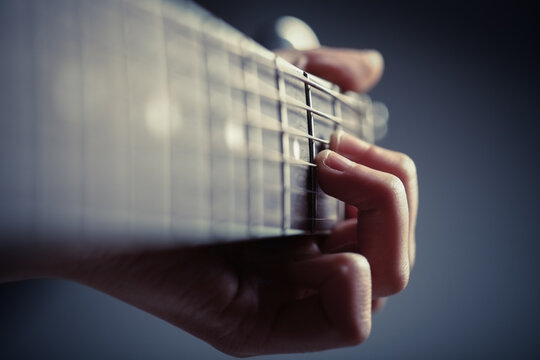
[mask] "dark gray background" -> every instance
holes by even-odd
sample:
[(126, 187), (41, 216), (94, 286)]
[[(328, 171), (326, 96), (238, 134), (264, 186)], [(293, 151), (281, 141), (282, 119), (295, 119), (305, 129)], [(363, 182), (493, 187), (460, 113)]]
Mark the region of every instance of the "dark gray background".
[[(537, 183), (540, 173), (537, 147), (540, 112), (538, 100), (539, 58), (536, 53), (539, 29), (537, 13), (523, 2), (470, 1), (466, 2), (397, 1), (242, 1), (201, 1), (204, 5), (242, 31), (252, 34), (260, 24), (282, 14), (297, 15), (311, 24), (324, 45), (379, 49), (386, 58), (386, 73), (381, 83), (372, 93), (373, 97), (386, 103), (391, 112), (390, 131), (382, 145), (408, 153), (415, 159), (419, 172), (421, 205), (418, 223), (418, 257), (409, 287), (391, 300), (385, 310), (375, 316), (372, 335), (366, 343), (357, 347), (314, 354), (280, 357), (317, 359), (330, 358), (352, 359), (427, 358), (538, 358), (540, 354), (538, 339), (540, 332), (539, 299), (540, 273), (538, 269), (540, 196)], [(166, 358), (228, 358), (204, 343), (162, 321), (107, 296), (76, 284), (50, 280), (5, 284), (0, 287), (0, 358), (48, 358), (69, 359), (128, 358), (133, 359)]]

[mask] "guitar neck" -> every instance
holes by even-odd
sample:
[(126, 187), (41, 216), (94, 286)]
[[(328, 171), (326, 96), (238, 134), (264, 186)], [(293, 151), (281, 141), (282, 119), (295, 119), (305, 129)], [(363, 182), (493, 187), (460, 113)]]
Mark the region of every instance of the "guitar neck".
[(2, 11), (11, 13), (10, 21), (2, 24), (2, 32), (17, 38), (2, 42), (7, 56), (2, 59), (2, 94), (12, 94), (0, 102), (14, 121), (2, 121), (0, 131), (2, 156), (0, 230), (19, 239), (44, 239), (61, 242), (71, 239), (90, 242), (160, 244), (175, 242), (199, 243), (327, 232), (344, 216), (344, 205), (318, 189), (314, 161), (315, 153), (328, 145), (330, 133), (342, 128), (372, 142), (374, 137), (374, 107), (367, 96), (346, 96), (334, 85), (304, 72), (288, 63), (198, 7), (189, 2), (149, 1), (127, 2), (120, 1), (76, 2), (71, 5), (36, 2), (31, 9), (13, 0), (2, 4)]

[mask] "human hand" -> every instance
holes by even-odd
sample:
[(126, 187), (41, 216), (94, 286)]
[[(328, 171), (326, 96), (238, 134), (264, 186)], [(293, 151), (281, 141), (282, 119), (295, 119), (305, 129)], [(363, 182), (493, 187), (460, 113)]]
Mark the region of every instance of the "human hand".
[[(371, 326), (372, 302), (402, 290), (408, 281), (410, 267), (414, 259), (414, 228), (417, 204), (417, 186), (413, 162), (407, 156), (373, 146), (344, 133), (332, 135), (331, 148), (320, 153), (316, 158), (321, 189), (355, 207), (357, 211), (352, 218), (337, 226), (327, 239), (312, 238), (276, 240), (189, 248), (146, 251), (134, 253), (96, 253), (74, 260), (55, 275), (78, 281), (110, 294), (159, 317), (199, 337), (224, 352), (238, 356), (278, 353), (315, 351), (360, 343), (368, 336)], [(307, 71), (335, 82), (345, 90), (364, 91), (374, 85), (382, 73), (382, 59), (377, 53), (324, 48), (303, 52), (283, 52), (279, 54)]]

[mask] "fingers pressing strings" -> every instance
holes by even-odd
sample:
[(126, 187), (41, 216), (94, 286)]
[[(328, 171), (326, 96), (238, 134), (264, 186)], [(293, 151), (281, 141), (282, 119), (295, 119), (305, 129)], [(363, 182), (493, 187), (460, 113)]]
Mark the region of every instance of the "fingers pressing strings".
[(380, 52), (373, 50), (363, 50), (341, 49), (329, 48), (322, 47), (316, 49), (304, 51), (292, 50), (283, 50), (277, 51), (277, 54), (294, 65), (306, 71), (315, 75), (320, 76), (340, 86), (343, 91), (365, 92), (371, 89), (381, 78), (384, 68), (384, 62)]
[[(409, 214), (405, 189), (403, 184), (397, 176), (354, 162), (330, 150), (326, 150), (317, 155), (318, 174), (320, 186), (326, 193), (358, 208), (357, 229), (355, 238), (358, 245), (358, 252), (366, 257), (370, 264), (373, 283), (373, 296), (382, 297), (401, 291), (407, 285), (409, 273), (408, 241), (409, 235)], [(350, 242), (350, 232), (344, 232), (345, 237), (333, 237), (329, 238), (334, 244), (323, 244), (322, 248), (335, 248)]]
[(402, 183), (405, 189), (409, 216), (409, 234), (408, 238), (409, 260), (411, 267), (414, 263), (415, 257), (415, 227), (418, 209), (418, 185), (416, 167), (412, 159), (405, 154), (389, 150), (370, 144), (342, 131), (333, 134), (331, 138), (330, 148), (350, 160), (376, 170), (396, 176)]

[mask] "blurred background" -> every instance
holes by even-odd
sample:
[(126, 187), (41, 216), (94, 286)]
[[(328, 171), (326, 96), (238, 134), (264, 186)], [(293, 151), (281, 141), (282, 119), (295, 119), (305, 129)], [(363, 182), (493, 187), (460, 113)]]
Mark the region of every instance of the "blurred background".
[[(280, 359), (373, 359), (540, 358), (540, 272), (538, 265), (540, 246), (540, 196), (537, 182), (540, 177), (539, 140), (540, 103), (538, 43), (540, 24), (531, 2), (471, 1), (296, 1), (203, 0), (199, 3), (248, 35), (254, 35), (262, 25), (281, 15), (295, 15), (312, 26), (323, 45), (345, 47), (378, 49), (385, 56), (386, 70), (382, 81), (370, 94), (388, 105), (390, 112), (389, 133), (380, 145), (408, 153), (416, 162), (419, 173), (421, 203), (417, 231), (417, 263), (407, 289), (390, 300), (383, 311), (374, 316), (373, 333), (366, 343), (356, 347), (311, 354), (262, 357)], [(37, 280), (0, 285), (0, 359), (42, 358), (69, 359), (127, 358), (132, 359), (225, 359), (230, 358), (188, 334), (156, 318), (110, 297), (74, 283), (52, 280)]]

